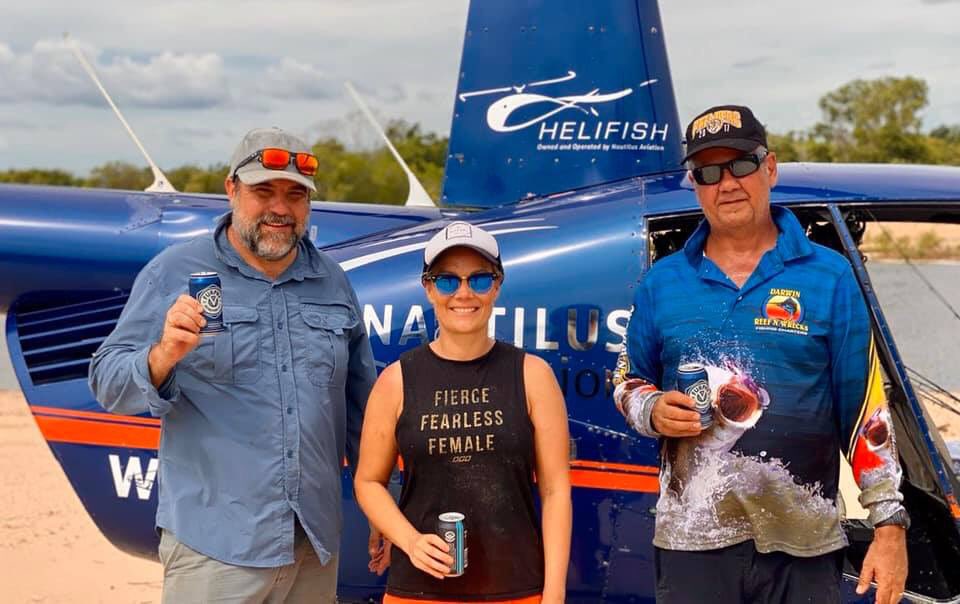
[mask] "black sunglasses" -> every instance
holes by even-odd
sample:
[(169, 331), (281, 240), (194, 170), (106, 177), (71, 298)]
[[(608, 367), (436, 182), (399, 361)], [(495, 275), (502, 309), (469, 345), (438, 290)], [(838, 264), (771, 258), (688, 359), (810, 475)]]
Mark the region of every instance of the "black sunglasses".
[(423, 280), (433, 282), (438, 292), (442, 295), (447, 296), (452, 295), (457, 292), (462, 282), (466, 281), (470, 289), (477, 294), (484, 294), (490, 291), (494, 283), (499, 277), (498, 273), (488, 272), (477, 272), (466, 277), (462, 277), (452, 273), (443, 273), (425, 276)]
[(691, 172), (695, 181), (701, 185), (715, 185), (722, 180), (724, 170), (728, 170), (733, 177), (740, 178), (750, 175), (757, 171), (768, 153), (764, 148), (754, 153), (746, 154), (723, 163), (713, 164), (691, 168)]

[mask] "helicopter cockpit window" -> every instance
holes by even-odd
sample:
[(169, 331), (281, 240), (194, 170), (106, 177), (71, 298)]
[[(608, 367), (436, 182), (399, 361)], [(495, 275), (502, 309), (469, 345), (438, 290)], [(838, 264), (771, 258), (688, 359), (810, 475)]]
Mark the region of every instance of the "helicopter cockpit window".
[[(842, 208), (843, 224), (857, 243), (857, 252), (883, 317), (893, 337), (895, 352), (885, 342), (878, 342), (904, 479), (901, 489), (914, 523), (908, 534), (910, 568), (907, 590), (941, 600), (960, 595), (960, 576), (954, 571), (960, 563), (960, 545), (948, 495), (944, 490), (931, 463), (927, 442), (931, 441), (949, 474), (953, 469), (949, 443), (960, 443), (960, 374), (956, 371), (960, 345), (960, 203), (931, 206), (884, 203)], [(848, 561), (857, 569), (873, 531), (852, 517), (846, 525), (851, 545), (847, 552)], [(922, 429), (900, 379), (894, 374), (893, 354), (896, 353), (918, 402), (930, 435)], [(947, 477), (948, 486), (956, 493), (960, 485), (955, 475)]]

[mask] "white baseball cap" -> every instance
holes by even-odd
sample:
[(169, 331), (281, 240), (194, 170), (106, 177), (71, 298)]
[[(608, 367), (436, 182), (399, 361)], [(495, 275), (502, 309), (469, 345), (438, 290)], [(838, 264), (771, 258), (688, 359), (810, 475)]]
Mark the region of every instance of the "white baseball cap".
[(451, 223), (434, 235), (429, 241), (424, 252), (424, 274), (428, 271), (433, 262), (444, 252), (450, 248), (462, 246), (473, 249), (494, 264), (502, 274), (503, 270), (498, 243), (493, 236), (481, 228), (463, 221), (456, 221)]

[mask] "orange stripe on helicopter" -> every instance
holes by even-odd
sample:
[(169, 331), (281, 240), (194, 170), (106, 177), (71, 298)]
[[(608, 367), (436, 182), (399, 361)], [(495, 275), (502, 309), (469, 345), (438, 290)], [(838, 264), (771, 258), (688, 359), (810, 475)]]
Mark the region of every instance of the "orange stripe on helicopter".
[(655, 476), (642, 474), (571, 469), (570, 474), (571, 485), (577, 487), (649, 493), (657, 493), (659, 489), (659, 479)]
[(36, 422), (46, 441), (101, 446), (148, 449), (156, 450), (159, 446), (160, 434), (159, 427), (128, 424), (62, 417), (35, 415)]
[[(46, 441), (123, 448), (158, 449), (160, 437), (159, 420), (94, 412), (72, 411), (48, 407), (32, 406), (35, 421)], [(571, 485), (577, 487), (651, 493), (656, 493), (659, 489), (658, 471), (657, 467), (586, 460), (573, 460), (571, 464), (570, 477)]]

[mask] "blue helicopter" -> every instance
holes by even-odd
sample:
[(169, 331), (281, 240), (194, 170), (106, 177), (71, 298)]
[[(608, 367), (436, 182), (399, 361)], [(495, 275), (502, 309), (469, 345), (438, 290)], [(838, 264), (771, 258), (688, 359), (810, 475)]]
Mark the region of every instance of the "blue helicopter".
[[(313, 204), (310, 238), (344, 267), (357, 291), (377, 362), (382, 366), (432, 337), (437, 324), (419, 285), (422, 251), (431, 235), (454, 218), (481, 225), (499, 239), (508, 276), (489, 328), (493, 335), (544, 357), (555, 370), (569, 409), (574, 525), (568, 592), (569, 602), (653, 602), (653, 513), (659, 489), (657, 444), (630, 431), (612, 405), (610, 380), (630, 315), (633, 289), (651, 264), (680, 248), (702, 217), (682, 165), (682, 134), (656, 0), (573, 0), (483, 0), (470, 6), (454, 111), (441, 207), (393, 206), (323, 202)], [(166, 246), (209, 232), (228, 204), (224, 196), (0, 185), (0, 309), (7, 312), (6, 337), (15, 372), (38, 426), (91, 517), (106, 537), (120, 549), (142, 557), (155, 558), (159, 419), (118, 416), (103, 412), (85, 382), (91, 354), (115, 325), (137, 271)], [(813, 240), (843, 252), (852, 264), (870, 309), (905, 476), (902, 489), (910, 512), (908, 597), (920, 602), (960, 602), (960, 486), (945, 445), (920, 404), (931, 385), (917, 383), (899, 353), (859, 249), (866, 227), (875, 222), (960, 223), (960, 168), (784, 164), (771, 202), (793, 209)], [(367, 571), (367, 524), (354, 500), (348, 472), (344, 472), (345, 535), (340, 568), (340, 601), (377, 601), (385, 581)], [(872, 529), (848, 510), (845, 595), (850, 602), (871, 601), (852, 592)], [(797, 310), (786, 301), (782, 312)]]

